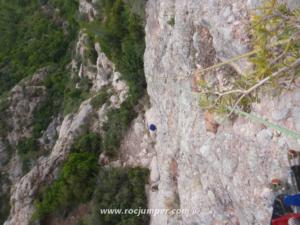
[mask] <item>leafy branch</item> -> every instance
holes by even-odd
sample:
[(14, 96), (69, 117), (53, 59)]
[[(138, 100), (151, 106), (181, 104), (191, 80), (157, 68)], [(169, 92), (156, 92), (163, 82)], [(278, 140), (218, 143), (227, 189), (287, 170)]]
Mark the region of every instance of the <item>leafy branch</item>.
[[(253, 50), (249, 52), (226, 61), (198, 71), (196, 73), (201, 75), (199, 84), (200, 88), (200, 104), (202, 108), (219, 112), (225, 112), (229, 117), (238, 108), (244, 111), (249, 111), (252, 102), (258, 100), (258, 91), (260, 91), (265, 87), (270, 87), (272, 84), (274, 88), (279, 88), (288, 82), (291, 84), (296, 76), (300, 65), (300, 46), (299, 42), (300, 32), (300, 9), (290, 11), (285, 4), (279, 4), (275, 1), (268, 1), (260, 10), (260, 12), (252, 16), (250, 31), (252, 36), (252, 42)], [(234, 74), (229, 77), (235, 77), (226, 85), (220, 84), (220, 81), (211, 83), (211, 73), (218, 69), (223, 68), (243, 58), (247, 58), (253, 65), (252, 71), (248, 71), (241, 75), (234, 76)], [(282, 80), (285, 82), (279, 82), (279, 78)]]

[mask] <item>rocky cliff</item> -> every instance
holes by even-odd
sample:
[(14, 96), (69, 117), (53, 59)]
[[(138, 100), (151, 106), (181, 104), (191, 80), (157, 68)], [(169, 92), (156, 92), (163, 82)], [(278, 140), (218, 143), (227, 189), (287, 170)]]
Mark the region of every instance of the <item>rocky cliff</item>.
[[(274, 195), (269, 187), (270, 179), (275, 178), (287, 179), (287, 149), (300, 149), (300, 143), (260, 124), (255, 124), (243, 118), (221, 124), (215, 134), (206, 130), (204, 113), (199, 106), (199, 97), (194, 91), (194, 75), (197, 67), (204, 68), (242, 54), (248, 51), (249, 37), (247, 30), (251, 10), (260, 5), (255, 1), (217, 1), (196, 0), (186, 1), (164, 0), (149, 0), (147, 10), (145, 66), (148, 88), (148, 92), (152, 106), (151, 111), (151, 120), (158, 124), (158, 129), (155, 149), (157, 153), (158, 168), (151, 168), (152, 172), (157, 169), (159, 173), (159, 183), (158, 192), (150, 193), (150, 206), (155, 208), (176, 207), (183, 209), (199, 209), (200, 213), (178, 216), (153, 216), (151, 221), (152, 225), (163, 224), (230, 224), (235, 225), (268, 224), (271, 216)], [(272, 97), (272, 93), (266, 93), (262, 94), (260, 103), (253, 105), (252, 112), (299, 132), (299, 99), (300, 89), (296, 82), (292, 89), (284, 92), (279, 96)], [(237, 73), (246, 71), (249, 65), (245, 59), (231, 65)], [(232, 74), (232, 70), (221, 69), (214, 75), (219, 79), (224, 79)], [(295, 7), (300, 2), (296, 1), (289, 1), (290, 7)]]
[[(275, 194), (270, 187), (270, 181), (274, 178), (286, 180), (288, 176), (287, 150), (291, 149), (300, 150), (300, 143), (295, 140), (261, 124), (256, 124), (242, 117), (238, 117), (208, 126), (207, 122), (211, 119), (199, 105), (199, 95), (197, 91), (197, 71), (250, 51), (251, 38), (248, 31), (250, 16), (256, 7), (260, 5), (260, 1), (243, 0), (148, 0), (146, 8), (146, 49), (144, 55), (144, 67), (147, 84), (147, 94), (140, 100), (135, 108), (138, 116), (131, 123), (121, 143), (119, 155), (108, 162), (105, 154), (99, 155), (99, 164), (104, 161), (112, 167), (124, 168), (138, 166), (150, 168), (150, 179), (146, 189), (148, 194), (148, 207), (153, 208), (190, 210), (185, 214), (151, 215), (150, 225), (177, 225), (182, 224), (197, 225), (256, 225), (269, 224)], [(34, 131), (33, 127), (34, 111), (49, 96), (43, 81), (48, 75), (48, 68), (39, 69), (32, 77), (24, 78), (6, 94), (7, 104), (4, 115), (10, 115), (7, 123), (11, 129), (0, 138), (0, 167), (2, 174), (0, 184), (0, 194), (9, 192), (10, 214), (4, 225), (28, 225), (35, 210), (35, 201), (39, 192), (43, 187), (51, 184), (57, 177), (59, 168), (67, 158), (74, 141), (87, 130), (102, 134), (111, 109), (119, 109), (124, 101), (128, 98), (129, 88), (114, 64), (104, 53), (99, 43), (95, 41), (90, 45), (88, 32), (83, 27), (78, 33), (72, 61), (68, 67), (77, 80), (89, 80), (90, 86), (87, 97), (80, 104), (78, 110), (67, 114), (59, 113), (53, 117), (38, 141), (43, 153), (39, 155), (27, 172), (23, 175), (20, 157), (16, 149), (22, 139), (30, 137)], [(280, 95), (271, 91), (260, 94), (261, 102), (252, 104), (251, 111), (275, 123), (300, 132), (300, 81), (298, 77), (288, 90), (284, 90)], [(217, 80), (226, 82), (227, 77), (240, 75), (253, 66), (245, 58), (216, 71), (212, 76)], [(94, 1), (81, 0), (78, 11), (91, 23), (99, 12)], [(92, 101), (103, 90), (109, 95), (108, 100), (96, 108)], [(158, 127), (156, 134), (148, 133), (148, 126), (151, 122)], [(299, 7), (299, 0), (286, 0), (290, 8)], [(85, 58), (90, 47), (95, 55), (95, 61)], [(13, 150), (9, 151), (4, 142), (8, 142)], [(75, 86), (80, 89), (80, 81)]]

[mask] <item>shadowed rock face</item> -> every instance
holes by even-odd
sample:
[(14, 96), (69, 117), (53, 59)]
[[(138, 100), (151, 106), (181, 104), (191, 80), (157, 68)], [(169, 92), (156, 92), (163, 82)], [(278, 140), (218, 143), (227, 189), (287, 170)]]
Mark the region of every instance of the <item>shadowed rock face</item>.
[[(220, 60), (225, 60), (244, 53), (248, 51), (249, 39), (246, 27), (248, 25), (250, 9), (254, 8), (257, 2), (242, 0), (233, 1), (229, 0), (148, 0), (147, 11), (145, 69), (148, 86), (148, 91), (152, 105), (152, 119), (158, 126), (156, 141), (157, 162), (160, 179), (157, 192), (151, 192), (149, 206), (153, 208), (164, 208), (170, 206), (170, 200), (174, 201), (178, 195), (181, 209), (198, 209), (201, 213), (178, 216), (157, 215), (152, 217), (151, 224), (190, 224), (213, 225), (230, 224), (234, 225), (269, 224), (272, 210), (272, 203), (274, 195), (269, 188), (269, 182), (273, 177), (286, 179), (288, 166), (286, 154), (289, 148), (300, 149), (299, 143), (258, 124), (254, 124), (242, 118), (220, 125), (216, 134), (206, 131), (204, 113), (198, 105), (198, 96), (193, 91), (194, 73), (197, 67), (204, 68)], [(300, 132), (298, 123), (299, 119), (297, 97), (300, 91), (299, 87), (293, 87), (292, 91), (287, 91), (279, 97), (272, 97), (271, 93), (261, 95), (262, 103), (253, 105), (253, 111), (277, 123)], [(231, 66), (238, 72), (246, 69), (251, 65), (245, 60), (241, 60)], [(176, 182), (172, 179), (174, 159), (177, 164), (177, 177)], [(215, 75), (217, 77), (225, 75), (230, 76), (228, 71), (218, 70)], [(169, 22), (174, 17), (174, 26)]]

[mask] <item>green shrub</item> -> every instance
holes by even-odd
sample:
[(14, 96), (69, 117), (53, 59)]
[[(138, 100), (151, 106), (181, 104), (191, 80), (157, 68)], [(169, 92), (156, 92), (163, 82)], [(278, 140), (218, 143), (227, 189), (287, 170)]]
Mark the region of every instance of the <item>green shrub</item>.
[(110, 156), (115, 156), (118, 151), (119, 148), (122, 140), (128, 129), (131, 122), (137, 115), (137, 114), (134, 110), (132, 105), (129, 104), (129, 100), (128, 102), (127, 100), (122, 103), (120, 108), (118, 109), (113, 109), (108, 112), (108, 119), (104, 126), (104, 130), (105, 132), (103, 138), (103, 150)]
[[(132, 82), (132, 85), (143, 87), (140, 89), (136, 88), (142, 95), (146, 85), (144, 73), (143, 56), (145, 48), (144, 20), (136, 11), (133, 3), (140, 1), (133, 1), (125, 2), (122, 0), (113, 0), (109, 1), (105, 0), (99, 0), (98, 3), (101, 13), (99, 13), (100, 17), (92, 23), (86, 24), (86, 28), (91, 36), (95, 35), (95, 40), (100, 42), (101, 48), (111, 61), (116, 65), (116, 69), (121, 72), (122, 78), (128, 82)], [(144, 5), (145, 1), (141, 1), (140, 5)]]
[(52, 185), (43, 192), (41, 194), (35, 205), (36, 207), (36, 211), (33, 216), (33, 221), (38, 220), (42, 221), (47, 215), (53, 214), (62, 216), (69, 212), (80, 203), (84, 203), (90, 200), (91, 197), (96, 184), (96, 177), (99, 168), (98, 163), (98, 159), (96, 154), (89, 152), (74, 152), (76, 153), (71, 153), (67, 161), (65, 162), (57, 180), (54, 181)]
[(84, 79), (80, 79), (78, 82), (74, 79), (70, 80), (66, 86), (64, 93), (64, 115), (68, 115), (67, 114), (76, 112), (82, 102), (83, 101), (89, 97), (89, 91), (92, 85), (91, 81), (87, 78), (82, 78)]
[(174, 27), (175, 23), (175, 17), (174, 16), (170, 18), (167, 23), (171, 26)]
[(8, 110), (9, 105), (9, 101), (7, 97), (5, 95), (2, 100), (1, 98), (0, 101), (0, 138), (1, 136), (4, 137), (6, 135), (10, 128), (9, 129), (9, 124), (7, 123), (8, 113), (7, 108)]
[(101, 151), (101, 136), (95, 133), (88, 133), (79, 137), (75, 142), (72, 147), (72, 152), (82, 152), (84, 151), (99, 154)]
[(136, 15), (138, 15), (144, 22), (145, 25), (145, 11), (147, 0), (125, 0), (127, 4), (130, 9), (130, 11)]
[(10, 210), (9, 195), (7, 194), (0, 194), (0, 224), (4, 224), (4, 223), (8, 217), (9, 215)]
[(108, 101), (111, 95), (107, 92), (107, 89), (102, 89), (96, 96), (92, 98), (91, 103), (91, 104), (94, 109), (98, 109), (104, 104)]
[[(9, 215), (10, 209), (10, 198), (9, 191), (5, 192), (7, 193), (2, 193), (2, 191), (0, 191), (0, 224), (4, 224)], [(10, 182), (7, 175), (2, 173), (0, 173), (0, 186), (5, 185), (9, 185), (10, 183)]]
[(147, 198), (145, 190), (145, 185), (148, 181), (149, 172), (148, 169), (138, 168), (132, 168), (128, 169), (120, 168), (110, 168), (101, 170), (98, 179), (97, 187), (93, 199), (93, 213), (92, 213), (90, 225), (119, 225), (123, 224), (138, 225), (149, 225), (149, 215), (139, 215), (141, 216), (125, 214), (101, 214), (99, 209), (137, 209), (141, 208), (143, 209), (147, 208)]
[(20, 141), (19, 142), (17, 146), (17, 150), (21, 160), (23, 174), (27, 173), (33, 165), (38, 156), (40, 156), (39, 147), (37, 140), (34, 138), (27, 138)]
[(87, 45), (87, 50), (86, 48), (85, 53), (86, 59), (90, 60), (90, 64), (91, 63), (94, 65), (96, 65), (98, 56), (98, 54), (95, 48), (94, 44), (94, 40), (93, 38), (89, 36), (88, 38)]

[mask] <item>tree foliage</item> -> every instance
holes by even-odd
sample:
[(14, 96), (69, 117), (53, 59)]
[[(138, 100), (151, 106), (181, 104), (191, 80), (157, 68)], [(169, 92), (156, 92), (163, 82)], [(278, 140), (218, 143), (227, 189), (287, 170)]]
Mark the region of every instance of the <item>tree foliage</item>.
[(140, 168), (123, 169), (115, 168), (105, 169), (101, 170), (98, 179), (97, 187), (93, 199), (93, 213), (91, 217), (90, 225), (123, 225), (127, 224), (134, 225), (147, 225), (149, 222), (149, 215), (139, 215), (139, 216), (132, 214), (103, 214), (99, 213), (100, 209), (137, 209), (141, 208), (143, 209), (147, 208), (147, 198), (145, 190), (145, 184), (148, 180), (149, 172), (147, 169)]
[(64, 215), (69, 212), (80, 203), (84, 203), (88, 201), (91, 197), (96, 184), (96, 176), (98, 172), (99, 167), (97, 161), (98, 159), (96, 154), (89, 152), (75, 152), (71, 153), (68, 159), (64, 164), (63, 168), (60, 172), (58, 179), (53, 182), (53, 184), (44, 191), (42, 193), (40, 197), (36, 202), (36, 211), (33, 217), (33, 220), (38, 220), (43, 221), (47, 215)]
[[(67, 51), (76, 30), (76, 24), (73, 19), (67, 18), (65, 11), (69, 10), (74, 13), (74, 6), (77, 10), (77, 1), (69, 1), (49, 0), (47, 5), (43, 5), (37, 1), (32, 0), (22, 1), (0, 1), (0, 28), (1, 32), (0, 39), (1, 44), (0, 49), (0, 93), (8, 90), (24, 77), (32, 75), (39, 68), (53, 64), (61, 64), (66, 63), (67, 56)], [(66, 9), (60, 8), (59, 14), (56, 12), (54, 7), (59, 7), (59, 1)], [(63, 24), (67, 22), (71, 25), (65, 29)]]

